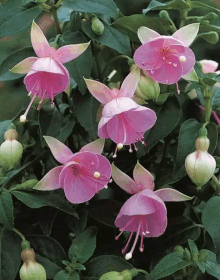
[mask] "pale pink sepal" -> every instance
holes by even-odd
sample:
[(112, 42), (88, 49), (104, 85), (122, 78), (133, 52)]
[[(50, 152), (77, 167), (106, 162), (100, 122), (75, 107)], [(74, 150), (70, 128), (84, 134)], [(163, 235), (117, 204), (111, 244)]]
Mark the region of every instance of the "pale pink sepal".
[(218, 65), (218, 62), (211, 60), (202, 60), (198, 62), (202, 65), (202, 69), (203, 73), (210, 73), (210, 72), (212, 73), (216, 71), (218, 67), (219, 63)]
[(120, 97), (128, 97), (132, 98), (133, 96), (139, 81), (140, 77), (140, 68), (136, 67), (127, 75), (127, 76), (124, 80), (120, 89), (119, 96)]
[(154, 184), (154, 178), (152, 174), (147, 170), (138, 162), (135, 166), (133, 173), (133, 175), (135, 182), (140, 184), (143, 185), (143, 189), (149, 189), (154, 190), (155, 185)]
[(155, 191), (155, 195), (156, 194), (164, 201), (185, 201), (190, 200), (194, 197), (190, 197), (174, 189), (169, 188), (166, 188), (162, 189)]
[(60, 48), (54, 53), (53, 58), (53, 59), (58, 61), (63, 64), (68, 62), (76, 58), (80, 55), (87, 49), (90, 44), (90, 42), (87, 43), (79, 44), (77, 44), (67, 45)]
[(100, 155), (102, 154), (105, 142), (105, 139), (100, 138), (90, 143), (85, 145), (81, 148), (80, 152), (84, 152), (88, 151), (96, 154), (100, 154)]
[(86, 79), (84, 78), (86, 84), (90, 92), (100, 103), (105, 104), (109, 102), (110, 101), (116, 97), (114, 95), (108, 87), (103, 84), (99, 82), (94, 80)]
[(115, 166), (113, 162), (112, 165), (112, 177), (116, 184), (125, 191), (130, 194), (135, 194), (136, 192), (136, 183), (130, 177)]
[(190, 46), (192, 42), (193, 42), (197, 35), (199, 30), (199, 23), (194, 23), (190, 24), (181, 28), (175, 32), (172, 36), (173, 37), (182, 42), (183, 45), (188, 47), (189, 46)]
[(31, 39), (32, 45), (37, 56), (40, 57), (45, 57), (50, 56), (50, 49), (51, 49), (49, 44), (45, 36), (37, 24), (33, 21), (31, 29)]
[(194, 71), (194, 67), (190, 72), (185, 75), (182, 76), (182, 78), (188, 81), (192, 81), (199, 82), (199, 79), (197, 75), (195, 69)]
[(59, 176), (61, 171), (63, 168), (63, 166), (59, 166), (50, 170), (38, 183), (38, 184), (33, 188), (38, 190), (45, 191), (54, 190), (60, 188), (59, 180)]
[(147, 27), (143, 26), (138, 29), (137, 34), (139, 38), (139, 39), (143, 45), (144, 44), (147, 43), (156, 38), (160, 36), (160, 34), (153, 30)]
[(68, 161), (73, 155), (72, 151), (65, 145), (63, 143), (56, 139), (50, 136), (43, 136), (49, 147), (55, 159), (59, 162), (63, 164), (67, 163)]
[(29, 57), (23, 60), (19, 63), (14, 66), (10, 71), (14, 73), (21, 74), (27, 74), (29, 71), (31, 67), (38, 58), (36, 57)]

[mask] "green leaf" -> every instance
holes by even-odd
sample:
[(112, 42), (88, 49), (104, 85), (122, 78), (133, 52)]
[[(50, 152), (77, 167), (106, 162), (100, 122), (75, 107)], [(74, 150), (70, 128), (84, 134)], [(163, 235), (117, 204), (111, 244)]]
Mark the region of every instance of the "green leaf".
[(48, 192), (45, 192), (41, 194), (39, 193), (30, 193), (18, 191), (12, 191), (11, 193), (19, 200), (29, 207), (34, 209), (43, 207), (44, 206), (50, 206), (72, 215), (76, 217), (78, 217), (78, 216), (75, 210), (70, 203), (60, 196), (56, 194)]
[[(74, 80), (77, 84), (82, 94), (84, 94), (85, 93), (87, 88), (85, 83), (83, 77), (88, 78), (90, 77), (92, 68), (92, 56), (91, 47), (89, 46), (86, 51), (81, 54), (80, 56), (73, 60), (65, 64), (65, 66), (68, 70), (70, 75)], [(84, 35), (79, 32), (65, 32), (60, 38), (58, 42), (60, 46), (64, 46), (70, 44), (76, 44), (87, 43), (87, 39), (84, 36)]]
[(0, 124), (0, 145), (4, 140), (4, 134), (8, 128), (8, 127), (11, 123), (13, 121), (9, 120), (4, 120), (6, 121), (1, 121)]
[(152, 17), (144, 16), (140, 14), (136, 14), (129, 16), (125, 16), (118, 19), (112, 24), (112, 26), (120, 31), (125, 33), (129, 36), (130, 40), (135, 42), (140, 43), (140, 41), (137, 35), (137, 31), (141, 26), (145, 26), (154, 30), (161, 34), (166, 34), (166, 30), (165, 28), (167, 25), (167, 21), (163, 20), (158, 17)]
[(185, 167), (185, 160), (187, 156), (195, 150), (195, 142), (198, 136), (199, 130), (201, 128), (202, 124), (198, 123), (195, 119), (189, 119), (184, 122), (181, 126), (179, 134), (179, 139), (177, 151), (177, 155), (175, 164), (173, 172), (173, 178), (176, 179), (182, 177), (186, 174)]
[(73, 240), (71, 245), (69, 249), (68, 255), (70, 260), (73, 258), (78, 262), (83, 263), (85, 263), (93, 254), (95, 250), (96, 246), (96, 238), (97, 228), (95, 227), (90, 227), (85, 230), (85, 231), (81, 233)]
[(78, 235), (85, 229), (87, 221), (88, 213), (85, 207), (81, 206), (77, 207), (77, 212), (79, 217), (78, 221), (75, 217), (74, 219), (71, 215), (69, 221), (67, 222), (69, 226), (76, 236)]
[(189, 5), (183, 0), (175, 0), (163, 3), (162, 3), (158, 1), (155, 0), (151, 1), (148, 7), (148, 8), (143, 10), (143, 14), (146, 14), (148, 11), (153, 10), (171, 9), (175, 9), (180, 10), (190, 9), (190, 5)]
[(69, 137), (72, 132), (76, 122), (75, 123), (75, 118), (72, 114), (67, 117), (67, 119), (66, 124), (61, 128), (58, 135), (56, 135), (56, 139), (62, 142), (66, 142), (64, 141)]
[(212, 252), (208, 250), (204, 249), (203, 249), (199, 252), (207, 252), (208, 254), (207, 260), (204, 262), (206, 271), (207, 273), (215, 277), (220, 280), (220, 266), (217, 262), (216, 258), (216, 254), (215, 254)]
[(80, 95), (74, 96), (74, 103), (73, 103), (75, 114), (79, 122), (85, 129), (93, 139), (97, 139), (97, 131), (98, 127), (97, 114), (98, 108), (100, 104), (91, 94), (82, 96)]
[(81, 1), (75, 0), (66, 0), (62, 2), (62, 5), (66, 7), (75, 11), (82, 12), (98, 14), (103, 14), (108, 15), (114, 18), (117, 17), (118, 14), (117, 7), (113, 0), (95, 0), (97, 1), (89, 0), (79, 0)]
[(30, 47), (26, 47), (14, 52), (7, 57), (7, 58), (3, 60), (0, 66), (0, 81), (4, 81), (13, 80), (17, 79), (25, 75), (22, 74), (18, 74), (10, 72), (9, 70), (13, 68), (15, 65), (23, 60), (28, 57), (35, 56), (36, 56), (33, 50), (34, 49)]
[(11, 196), (11, 194), (6, 189), (2, 188), (0, 190), (0, 223), (2, 224), (8, 229), (12, 230), (14, 226), (13, 206), (13, 202)]
[(204, 226), (212, 238), (213, 241), (216, 249), (216, 255), (218, 263), (220, 263), (220, 238), (219, 234), (220, 228), (220, 218), (219, 214), (220, 210), (220, 197), (215, 197), (217, 196), (213, 197), (208, 201), (202, 214), (202, 222)]
[(195, 8), (207, 9), (211, 11), (220, 13), (220, 10), (216, 8), (201, 2), (197, 1), (191, 1), (191, 2), (190, 4), (192, 9)]
[(195, 261), (201, 272), (204, 274), (206, 270), (205, 263), (200, 261)]
[(211, 122), (206, 126), (208, 133), (208, 137), (210, 140), (210, 145), (208, 151), (211, 155), (215, 150), (218, 142), (218, 127), (215, 123)]
[(124, 54), (130, 56), (131, 54), (130, 42), (128, 36), (120, 31), (104, 22), (103, 21), (104, 28), (104, 32), (101, 36), (94, 33), (91, 28), (91, 23), (90, 21), (86, 21), (82, 23), (82, 28), (83, 30), (86, 34), (88, 36), (92, 39), (97, 41), (102, 44), (107, 46), (117, 51), (122, 54)]
[(188, 242), (190, 250), (192, 255), (194, 254), (198, 254), (198, 249), (194, 241), (190, 239), (189, 238)]
[(63, 270), (59, 272), (58, 272), (55, 277), (54, 280), (79, 280), (80, 278), (78, 273), (74, 271), (75, 272), (70, 273), (64, 270)]
[(39, 16), (42, 11), (42, 10), (39, 6), (35, 6), (35, 7), (28, 9), (19, 13), (14, 16), (11, 17), (0, 26), (0, 38), (2, 37), (14, 35), (15, 34), (22, 30), (31, 24), (34, 19)]
[(6, 230), (5, 228), (1, 227), (0, 230), (0, 266), (1, 274), (0, 279), (2, 280), (4, 279), (13, 280), (15, 279), (19, 269), (21, 262), (21, 239), (16, 234), (11, 231)]
[(63, 267), (62, 260), (66, 259), (67, 257), (64, 250), (60, 244), (54, 239), (49, 237), (38, 235), (32, 235), (27, 237), (32, 247), (36, 253), (36, 260), (43, 265), (46, 271), (47, 279), (49, 279), (54, 278), (54, 277)]
[(142, 145), (138, 145), (138, 150), (137, 154), (139, 158), (140, 157), (144, 155), (159, 141), (165, 137), (174, 130), (180, 119), (181, 115), (181, 108), (179, 103), (176, 97), (174, 96), (169, 98), (168, 99), (164, 104), (160, 106), (154, 105), (154, 107), (150, 107), (155, 111), (157, 115), (157, 119), (156, 123), (153, 127), (152, 129), (145, 133), (145, 141), (147, 144), (146, 148)]
[(148, 280), (155, 280), (160, 279), (164, 277), (168, 276), (179, 270), (188, 266), (192, 263), (191, 262), (184, 260), (183, 261), (179, 254), (175, 253), (171, 253), (163, 258), (154, 268), (151, 272), (148, 278), (150, 279)]

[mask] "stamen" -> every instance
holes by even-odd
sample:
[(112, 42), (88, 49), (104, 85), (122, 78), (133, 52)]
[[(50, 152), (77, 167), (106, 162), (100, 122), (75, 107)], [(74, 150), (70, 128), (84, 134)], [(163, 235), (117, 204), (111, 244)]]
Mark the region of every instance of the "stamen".
[(135, 151), (138, 151), (138, 149), (135, 143), (133, 143)]
[(36, 97), (36, 93), (32, 98), (24, 114), (20, 116), (20, 122), (25, 122), (26, 121), (26, 117), (34, 100)]
[(175, 63), (172, 64), (174, 65), (172, 66), (177, 67), (177, 64)]
[(118, 148), (117, 145), (114, 153), (112, 157), (115, 158), (117, 157), (117, 152)]
[(95, 178), (99, 178), (101, 176), (100, 172), (96, 171), (95, 171), (93, 175)]
[(37, 109), (38, 110), (40, 110), (41, 109), (43, 104), (42, 105), (43, 101), (43, 98), (39, 103)]
[(118, 143), (117, 145), (117, 149), (120, 150), (123, 148), (123, 144), (122, 143)]
[(177, 93), (180, 94), (180, 92), (179, 88), (178, 83), (176, 83)]
[(129, 238), (125, 246), (122, 250), (122, 254), (124, 254), (126, 251), (131, 239), (133, 235), (134, 231), (133, 230), (130, 234)]
[(179, 58), (181, 62), (185, 63), (186, 61), (186, 57), (182, 55), (183, 56), (179, 56), (181, 57)]
[(143, 229), (143, 225), (142, 221), (140, 221), (141, 223), (141, 232), (142, 230), (141, 237), (141, 241), (139, 251), (142, 252), (144, 251), (143, 239), (145, 234), (144, 235)]
[(111, 179), (110, 178), (109, 183), (112, 183), (114, 181)]
[(31, 90), (28, 94), (29, 97), (32, 93)]
[(129, 152), (132, 153), (133, 152), (132, 147), (131, 145), (128, 146), (130, 147)]
[(136, 246), (139, 235), (140, 230), (142, 222), (141, 224), (141, 220), (139, 223), (139, 224), (135, 239), (132, 247), (130, 252), (127, 254), (126, 253), (125, 259), (128, 260), (131, 258), (132, 258), (132, 256), (135, 246)]

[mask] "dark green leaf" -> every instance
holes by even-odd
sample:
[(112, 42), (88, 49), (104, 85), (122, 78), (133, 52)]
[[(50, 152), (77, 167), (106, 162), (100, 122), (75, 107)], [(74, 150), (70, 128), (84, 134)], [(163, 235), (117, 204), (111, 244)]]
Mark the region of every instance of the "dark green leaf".
[(179, 270), (188, 266), (191, 264), (189, 261), (183, 260), (182, 259), (177, 253), (171, 253), (163, 258), (154, 268), (151, 272), (149, 277), (149, 280), (155, 280), (160, 279), (164, 277), (168, 276)]
[(204, 262), (196, 261), (195, 261), (197, 265), (203, 274), (204, 274), (206, 269), (205, 264)]
[(7, 228), (12, 230), (14, 226), (13, 206), (13, 203), (11, 195), (6, 189), (2, 188), (1, 190), (0, 188), (0, 223), (4, 225)]
[(11, 123), (11, 120), (4, 120), (6, 121), (1, 121), (0, 124), (0, 145), (4, 140), (4, 134), (8, 128), (8, 127)]
[(173, 172), (173, 178), (176, 179), (181, 177), (185, 175), (186, 171), (185, 170), (185, 160), (187, 156), (195, 150), (195, 142), (198, 136), (199, 130), (201, 128), (202, 124), (198, 123), (195, 119), (188, 119), (190, 120), (185, 121), (181, 126), (179, 134), (179, 139), (177, 151), (177, 155), (175, 164)]
[[(86, 51), (81, 54), (80, 56), (73, 60), (65, 64), (65, 66), (68, 70), (71, 76), (77, 84), (82, 94), (86, 93), (86, 88), (87, 88), (85, 83), (83, 77), (88, 78), (90, 77), (92, 66), (92, 56), (91, 47), (89, 46)], [(85, 37), (79, 32), (65, 32), (62, 36), (59, 41), (60, 46), (62, 46), (70, 44), (77, 44), (86, 43), (87, 41)]]
[(189, 238), (188, 242), (191, 254), (194, 255), (192, 254), (197, 254), (198, 256), (198, 249), (195, 243), (195, 242), (190, 239)]
[(57, 139), (62, 142), (66, 142), (65, 141), (69, 136), (72, 132), (75, 125), (75, 117), (74, 119), (73, 115), (69, 115), (71, 116), (68, 116), (68, 119), (66, 123), (60, 130), (58, 135), (56, 135), (56, 139)]
[(219, 234), (220, 228), (220, 218), (219, 214), (220, 210), (220, 197), (215, 197), (217, 196), (213, 197), (208, 201), (202, 214), (202, 222), (204, 226), (208, 232), (211, 236), (215, 246), (216, 250), (216, 255), (218, 263), (220, 262), (220, 238)]
[(128, 57), (131, 53), (130, 42), (128, 36), (120, 31), (104, 22), (103, 21), (104, 27), (104, 32), (101, 36), (94, 33), (91, 28), (91, 22), (87, 21), (86, 21), (82, 23), (82, 28), (83, 30), (86, 34), (88, 36), (92, 39), (97, 41), (104, 45), (105, 45), (117, 51), (122, 54), (128, 55)]
[(95, 227), (90, 227), (81, 233), (73, 240), (71, 245), (69, 249), (68, 255), (70, 260), (74, 257), (76, 261), (81, 263), (85, 263), (93, 254), (96, 247), (96, 236), (97, 228)]
[(211, 122), (206, 126), (208, 133), (208, 137), (210, 140), (210, 145), (208, 151), (211, 155), (215, 150), (217, 145), (218, 139), (218, 128), (216, 124), (212, 122)]
[(63, 249), (59, 243), (54, 239), (49, 237), (37, 235), (33, 235), (26, 238), (31, 242), (31, 246), (37, 254), (36, 255), (36, 260), (43, 265), (46, 271), (47, 278), (50, 279), (54, 277), (63, 267), (62, 260), (66, 259), (67, 257)]
[(175, 0), (164, 3), (159, 2), (159, 1), (154, 0), (152, 1), (151, 1), (148, 7), (148, 8), (143, 10), (143, 14), (146, 14), (148, 11), (153, 10), (173, 9), (181, 10), (190, 9), (190, 6), (183, 0)]
[(117, 17), (118, 14), (117, 7), (114, 2), (113, 0), (95, 0), (97, 1), (89, 0), (79, 0), (81, 1), (73, 0), (66, 0), (62, 2), (62, 5), (66, 7), (75, 11), (82, 12), (92, 13), (97, 14), (104, 14), (109, 15), (114, 18)]
[(76, 272), (74, 272), (70, 273), (64, 270), (63, 270), (59, 272), (58, 272), (55, 277), (54, 280), (79, 280), (80, 278), (79, 279), (79, 274)]
[(85, 207), (83, 207), (79, 206), (78, 208), (77, 206), (77, 211), (79, 218), (78, 220), (74, 218), (71, 215), (67, 225), (69, 226), (76, 236), (78, 235), (85, 229), (87, 221), (88, 213)]
[(216, 256), (214, 253), (208, 250), (203, 249), (199, 252), (207, 252), (208, 254), (207, 260), (204, 262), (206, 271), (207, 273), (215, 277), (220, 280), (220, 265), (217, 263)]
[(164, 104), (160, 106), (154, 105), (154, 108), (157, 115), (157, 120), (155, 126), (146, 133), (145, 134), (145, 141), (147, 144), (146, 148), (142, 145), (137, 146), (139, 149), (137, 153), (138, 157), (140, 157), (146, 154), (157, 142), (165, 137), (174, 130), (180, 119), (181, 115), (181, 108), (179, 103), (176, 97), (174, 96), (175, 97), (170, 97)]
[(191, 8), (196, 8), (207, 9), (211, 11), (220, 13), (220, 10), (216, 8), (201, 2), (197, 1), (191, 1), (190, 6), (191, 4)]
[(140, 41), (137, 35), (137, 31), (141, 26), (145, 26), (154, 30), (161, 34), (166, 34), (166, 30), (165, 28), (168, 22), (157, 17), (152, 17), (144, 16), (140, 14), (133, 14), (135, 15), (121, 17), (112, 24), (112, 26), (122, 32), (126, 33), (132, 41), (139, 43), (140, 43)]
[(39, 16), (39, 15), (42, 11), (42, 9), (40, 7), (36, 6), (34, 7), (29, 9), (21, 12), (22, 13), (16, 14), (17, 15), (11, 17), (0, 26), (0, 38), (2, 37), (14, 35), (15, 34), (31, 24), (34, 19)]
[(12, 191), (12, 193), (17, 199), (21, 201), (26, 205), (31, 208), (40, 208), (44, 206), (50, 206), (58, 209), (72, 215), (76, 217), (78, 217), (78, 216), (75, 210), (70, 203), (68, 203), (65, 199), (58, 195), (53, 193), (48, 192), (40, 194), (41, 193), (30, 193), (18, 191)]

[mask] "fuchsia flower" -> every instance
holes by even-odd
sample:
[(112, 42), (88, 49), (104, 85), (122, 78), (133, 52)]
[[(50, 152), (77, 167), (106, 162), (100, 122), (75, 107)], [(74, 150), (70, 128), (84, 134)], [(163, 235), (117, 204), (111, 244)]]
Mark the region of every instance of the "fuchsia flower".
[(36, 96), (38, 96), (41, 100), (38, 107), (38, 111), (42, 105), (43, 99), (47, 98), (51, 98), (51, 106), (53, 106), (54, 97), (60, 93), (68, 88), (70, 81), (69, 72), (63, 64), (72, 60), (76, 58), (80, 55), (86, 50), (90, 43), (78, 44), (67, 45), (62, 47), (57, 50), (53, 47), (50, 46), (46, 38), (41, 30), (37, 24), (33, 21), (31, 29), (31, 41), (35, 52), (38, 57), (29, 57), (25, 59), (16, 65), (11, 69), (12, 72), (20, 74), (27, 74), (24, 79), (24, 83), (29, 94), (33, 96), (31, 101), (24, 115), (20, 117), (22, 122), (26, 120), (26, 116)]
[(132, 99), (140, 77), (140, 70), (136, 67), (125, 79), (120, 89), (110, 89), (103, 84), (97, 81), (85, 79), (88, 88), (92, 95), (100, 102), (105, 105), (102, 112), (102, 117), (98, 126), (98, 133), (99, 137), (112, 139), (117, 145), (115, 153), (113, 157), (116, 157), (117, 149), (121, 149), (125, 145), (130, 145), (130, 152), (132, 152), (131, 143), (136, 148), (135, 142), (140, 141), (144, 144), (144, 133), (154, 125), (156, 121), (156, 115), (154, 111), (148, 108), (139, 105), (134, 101)]
[(111, 166), (109, 162), (105, 157), (101, 155), (104, 145), (104, 139), (99, 139), (86, 145), (77, 153), (73, 154), (69, 148), (55, 138), (48, 136), (44, 136), (45, 139), (55, 159), (63, 165), (54, 168), (47, 173), (37, 185), (35, 189), (44, 191), (53, 190), (60, 188), (64, 189), (65, 197), (72, 203), (82, 203), (89, 200), (102, 189), (107, 187), (111, 174)]
[[(172, 84), (177, 83), (179, 79), (190, 72), (193, 68), (195, 64), (195, 58), (194, 54), (190, 48), (188, 47), (193, 41), (197, 35), (199, 28), (199, 23), (194, 23), (186, 26), (182, 28), (177, 31), (171, 36), (162, 36), (158, 33), (153, 30), (143, 26), (138, 29), (138, 36), (142, 44), (134, 53), (134, 60), (137, 65), (148, 73), (151, 78), (160, 83), (167, 84)], [(179, 94), (178, 87), (177, 89)]]
[(134, 181), (132, 179), (112, 164), (112, 178), (122, 189), (129, 193), (134, 195), (127, 200), (122, 207), (115, 221), (115, 225), (120, 228), (121, 233), (116, 237), (116, 241), (125, 230), (131, 232), (126, 246), (123, 248), (122, 253), (125, 253), (129, 245), (131, 239), (134, 232), (136, 232), (136, 236), (132, 247), (129, 253), (127, 253), (125, 257), (127, 260), (131, 258), (139, 236), (141, 236), (140, 250), (142, 253), (144, 249), (143, 240), (144, 237), (156, 237), (163, 234), (167, 226), (167, 210), (164, 201), (183, 201), (193, 199), (173, 189), (169, 188), (160, 189), (154, 192), (154, 178), (151, 173), (138, 163), (137, 162), (133, 173)]
[(218, 62), (211, 60), (202, 60), (198, 62), (201, 64), (203, 73), (212, 73), (216, 71), (218, 67)]

